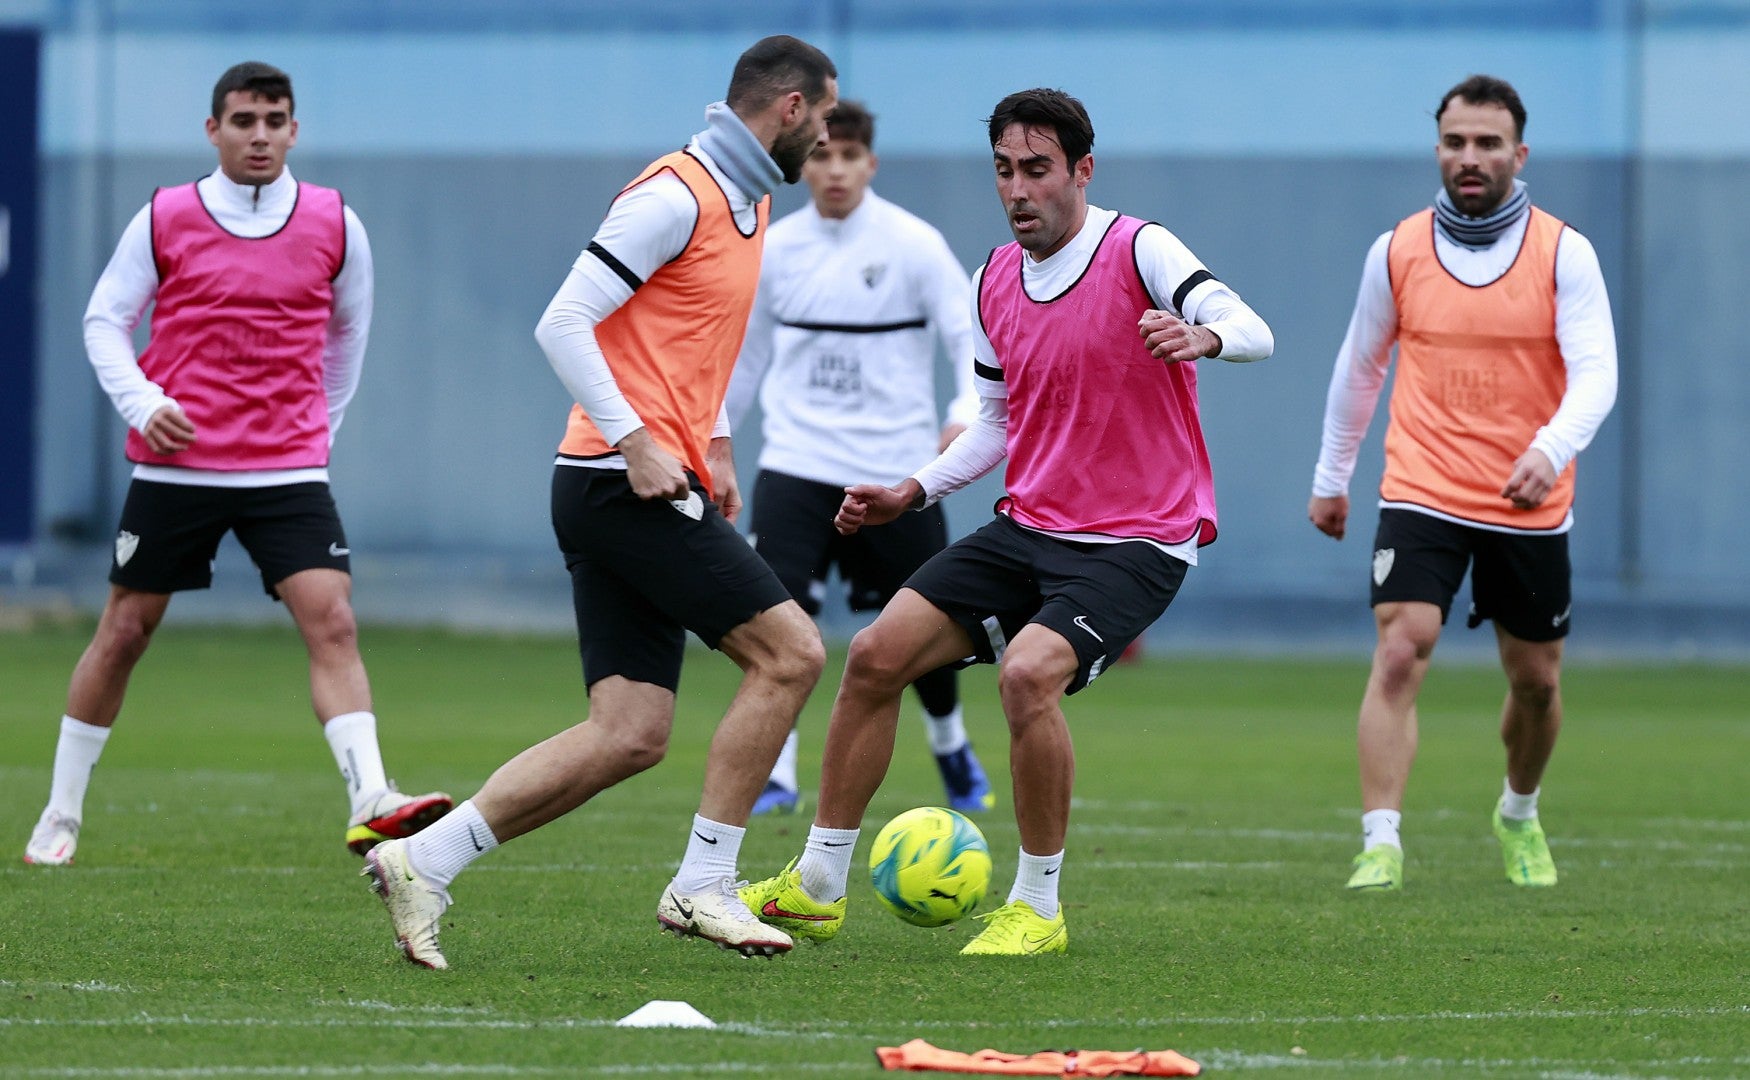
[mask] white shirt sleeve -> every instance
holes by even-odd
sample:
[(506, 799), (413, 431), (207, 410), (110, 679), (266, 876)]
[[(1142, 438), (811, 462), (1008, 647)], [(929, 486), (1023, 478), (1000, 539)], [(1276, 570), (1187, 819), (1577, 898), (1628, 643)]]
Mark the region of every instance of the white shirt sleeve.
[[(997, 466), (1006, 456), (1007, 390), (1001, 379), (989, 379), (975, 373), (973, 379), (980, 402), (979, 413), (966, 430), (935, 459), (913, 475), (925, 492), (927, 506), (981, 478)], [(1000, 370), (1001, 366), (975, 312), (969, 321), (975, 361), (986, 368)], [(971, 304), (975, 309), (978, 286), (983, 272), (982, 266), (973, 276), (970, 288)]]
[(359, 384), (372, 318), (374, 298), (374, 264), (367, 234), (361, 221), (350, 207), (344, 207), (346, 256), (342, 267), (333, 284), (333, 302), (323, 359), (323, 383), (328, 413), (330, 445)]
[(1162, 303), (1178, 309), (1180, 317), (1190, 324), (1203, 326), (1219, 336), (1223, 347), (1215, 358), (1241, 363), (1265, 359), (1273, 353), (1274, 339), (1268, 326), (1231, 288), (1212, 276), (1192, 252), (1169, 230), (1153, 222), (1138, 231), (1135, 248), (1138, 270), (1152, 295)]
[(1397, 312), (1390, 285), (1388, 255), (1392, 232), (1383, 233), (1369, 249), (1349, 327), (1337, 357), (1327, 395), (1320, 454), (1316, 465), (1312, 493), (1316, 498), (1346, 495), (1355, 468), (1357, 457), (1384, 384), (1398, 330)]
[(534, 334), (559, 378), (611, 446), (644, 424), (621, 393), (596, 338), (595, 327), (630, 298), (635, 288), (621, 273), (622, 269), (640, 284), (683, 251), (697, 221), (698, 207), (690, 190), (678, 177), (661, 173), (617, 197), (588, 248), (582, 252), (538, 323)]
[(1617, 352), (1608, 294), (1595, 249), (1585, 236), (1570, 228), (1564, 230), (1558, 244), (1556, 264), (1556, 336), (1567, 374), (1567, 386), (1556, 414), (1534, 437), (1529, 447), (1544, 452), (1559, 475), (1591, 441), (1614, 405), (1617, 388)]
[(946, 423), (971, 426), (980, 413), (980, 399), (973, 385), (973, 303), (970, 280), (940, 233), (931, 231), (926, 250), (924, 292), (920, 300), (941, 347), (944, 362), (950, 365), (956, 391), (946, 410)]
[(158, 275), (152, 249), (150, 204), (132, 218), (92, 292), (83, 320), (83, 334), (88, 358), (104, 391), (129, 427), (139, 431), (160, 408), (175, 402), (143, 373), (134, 349), (132, 334), (157, 293)]
[(770, 281), (763, 269), (773, 264), (769, 258), (762, 263), (761, 281), (751, 310), (748, 325), (725, 398), (725, 414), (732, 427), (739, 427), (759, 395), (760, 388), (772, 361), (776, 321), (772, 310)]

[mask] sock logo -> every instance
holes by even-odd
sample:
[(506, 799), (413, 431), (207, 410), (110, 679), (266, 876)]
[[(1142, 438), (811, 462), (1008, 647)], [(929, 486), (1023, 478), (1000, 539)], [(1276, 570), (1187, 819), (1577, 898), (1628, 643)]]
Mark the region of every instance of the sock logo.
[(483, 852), (486, 850), (479, 840), (473, 826), (470, 824), (468, 828), (469, 837), (474, 846), (475, 852)]
[(711, 838), (699, 833), (695, 830), (693, 835), (705, 843), (712, 845), (716, 845), (719, 841), (715, 838)]

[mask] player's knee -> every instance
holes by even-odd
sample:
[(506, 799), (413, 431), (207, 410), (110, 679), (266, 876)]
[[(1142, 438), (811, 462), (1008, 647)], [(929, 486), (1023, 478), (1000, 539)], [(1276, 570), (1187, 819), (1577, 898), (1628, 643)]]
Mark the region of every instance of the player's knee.
[(1408, 689), (1413, 690), (1432, 651), (1432, 643), (1425, 644), (1411, 635), (1389, 633), (1382, 638), (1376, 651), (1374, 663), (1374, 675), (1387, 694)]
[(1549, 711), (1559, 695), (1559, 677), (1555, 670), (1540, 669), (1513, 672), (1509, 679), (1510, 691), (1519, 707), (1541, 713)]
[(330, 647), (350, 647), (356, 642), (357, 634), (356, 618), (350, 604), (342, 597), (320, 606), (309, 620), (305, 632), (310, 641)]
[(1011, 648), (1004, 656), (998, 680), (999, 694), (1012, 724), (1016, 717), (1031, 713), (1030, 705), (1053, 703), (1062, 695), (1074, 673), (1074, 653), (1066, 659), (1054, 656), (1044, 650), (1018, 650)]
[(853, 638), (848, 652), (843, 684), (853, 690), (873, 694), (899, 694), (907, 683), (909, 659), (885, 641), (874, 625), (859, 631)]
[(113, 612), (102, 620), (98, 631), (96, 643), (101, 654), (109, 662), (130, 667), (142, 657), (149, 646), (156, 623), (131, 612)]

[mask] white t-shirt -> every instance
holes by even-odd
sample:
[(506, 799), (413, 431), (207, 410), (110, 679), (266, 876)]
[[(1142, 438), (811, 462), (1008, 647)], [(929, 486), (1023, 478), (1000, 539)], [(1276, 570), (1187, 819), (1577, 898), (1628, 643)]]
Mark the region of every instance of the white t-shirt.
[(937, 453), (941, 425), (936, 404), (934, 359), (939, 341), (959, 392), (947, 410), (949, 421), (969, 425), (978, 411), (972, 384), (971, 282), (937, 229), (870, 190), (845, 219), (824, 218), (812, 204), (774, 223), (766, 239), (758, 293), (727, 397), (730, 424), (739, 425), (757, 393), (765, 417), (760, 468), (826, 484), (896, 483)]

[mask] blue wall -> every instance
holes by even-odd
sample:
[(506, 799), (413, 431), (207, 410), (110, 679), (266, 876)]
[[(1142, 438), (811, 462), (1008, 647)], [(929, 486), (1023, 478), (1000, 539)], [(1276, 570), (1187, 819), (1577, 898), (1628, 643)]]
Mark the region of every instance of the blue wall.
[[(968, 268), (1008, 236), (992, 193), (981, 119), (1000, 95), (1026, 84), (1060, 85), (1087, 101), (1097, 129), (1094, 201), (1166, 222), (1275, 327), (1278, 356), (1252, 368), (1211, 365), (1201, 382), (1225, 528), (1193, 582), (1209, 605), (1361, 596), (1379, 456), (1375, 429), (1353, 491), (1364, 520), (1341, 546), (1316, 535), (1303, 519), (1326, 383), (1369, 241), (1434, 194), (1432, 110), (1445, 88), (1480, 67), (1515, 81), (1529, 105), (1532, 195), (1598, 244), (1616, 308), (1624, 367), (1622, 403), (1581, 463), (1575, 559), (1582, 594), (1632, 613), (1671, 604), (1750, 612), (1750, 576), (1737, 539), (1750, 531), (1750, 498), (1734, 475), (1749, 448), (1750, 378), (1737, 358), (1750, 329), (1741, 296), (1750, 277), (1750, 111), (1721, 103), (1750, 101), (1750, 14), (1717, 5), (1660, 4), (1655, 19), (1628, 3), (1564, 0), (1458, 7), (1430, 1), (1177, 3), (1167, 26), (1156, 4), (835, 3), (758, 5), (738, 16), (703, 0), (640, 5), (296, 2), (215, 28), (214, 5), (189, 1), (27, 4), (46, 27), (38, 515), (41, 530), (107, 537), (125, 480), (118, 421), (95, 389), (79, 343), (79, 313), (118, 232), (154, 188), (212, 168), (200, 127), (213, 77), (235, 60), (254, 57), (281, 64), (297, 79), (302, 132), (293, 171), (342, 188), (371, 231), (378, 267), (378, 314), (363, 386), (336, 448), (335, 483), (356, 549), (547, 559), (545, 480), (567, 402), (529, 332), (616, 188), (651, 156), (683, 141), (722, 89), (735, 54), (760, 33), (788, 29), (816, 39), (836, 57), (845, 94), (866, 99), (881, 118), (879, 190), (938, 224)], [(984, 520), (995, 480), (949, 503), (958, 531)], [(752, 463), (756, 440), (743, 432), (739, 459)]]

